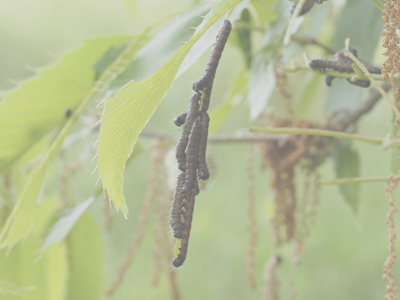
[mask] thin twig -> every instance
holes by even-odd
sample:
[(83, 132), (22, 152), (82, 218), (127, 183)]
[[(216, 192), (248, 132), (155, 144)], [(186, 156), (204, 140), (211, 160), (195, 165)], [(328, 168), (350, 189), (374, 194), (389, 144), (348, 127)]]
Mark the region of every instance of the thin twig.
[[(224, 135), (212, 136), (208, 138), (208, 142), (213, 143), (220, 143), (243, 142), (250, 142), (271, 141), (281, 141), (288, 140), (290, 136), (287, 134), (259, 134), (255, 135), (251, 134), (244, 134), (242, 135)], [(155, 138), (163, 140), (168, 140), (175, 143), (179, 138), (179, 137), (171, 134), (148, 131), (144, 131), (139, 135), (142, 137), (148, 137)]]
[(382, 12), (384, 9), (384, 4), (379, 0), (371, 0)]
[(306, 1), (307, 0), (300, 0), (297, 4), (295, 9), (289, 21), (289, 24), (286, 31), (284, 38), (284, 43), (283, 41), (284, 46), (288, 46), (290, 42), (291, 38), (291, 36), (295, 22), (295, 19), (299, 16), (302, 9)]
[[(334, 118), (328, 126), (328, 129), (338, 131), (343, 131), (349, 127), (350, 125), (355, 123), (364, 115), (371, 111), (375, 104), (381, 99), (381, 95), (376, 89), (372, 89), (369, 98), (364, 101), (357, 107), (351, 110), (344, 116), (339, 119)], [(382, 85), (382, 89), (386, 91), (390, 90), (390, 86), (386, 83)]]
[(333, 55), (334, 53), (335, 55), (336, 51), (320, 43), (314, 39), (310, 38), (301, 37), (297, 37), (293, 36), (292, 39), (294, 41), (304, 45), (305, 44), (309, 44), (318, 46), (323, 49), (327, 52)]
[(359, 141), (375, 145), (382, 145), (383, 139), (374, 138), (353, 134), (335, 131), (321, 129), (301, 128), (297, 128), (275, 127), (264, 127), (262, 128), (251, 128), (250, 131), (256, 133), (274, 133), (293, 134), (297, 134), (314, 135), (334, 137), (347, 139)]
[[(316, 70), (311, 69), (308, 65), (301, 65), (293, 61), (292, 66), (288, 66), (280, 65), (279, 68), (283, 71), (287, 73), (294, 73), (300, 71), (309, 71), (322, 75), (329, 75), (334, 76), (339, 78), (343, 78), (350, 79), (354, 78), (354, 80), (361, 80), (363, 79), (353, 73), (349, 73), (343, 72), (343, 73), (336, 71), (327, 70), (323, 72)], [(383, 81), (381, 78), (382, 75), (378, 74), (370, 74), (371, 78), (378, 81)], [(394, 76), (394, 78), (398, 80), (400, 77), (399, 73)]]
[(351, 53), (347, 50), (344, 50), (345, 55), (349, 57), (363, 72), (369, 79), (371, 82), (382, 95), (392, 109), (396, 115), (396, 116), (400, 121), (400, 112), (398, 108), (394, 102), (389, 96), (382, 88), (374, 78), (363, 64)]
[[(379, 177), (375, 177), (365, 178), (367, 177), (344, 178), (329, 180), (325, 180), (319, 181), (320, 186), (321, 185), (334, 185), (355, 184), (362, 183), (381, 182), (385, 182), (392, 181), (393, 179), (393, 175), (391, 176)], [(398, 179), (396, 180), (400, 179), (400, 176), (398, 176), (394, 178)]]

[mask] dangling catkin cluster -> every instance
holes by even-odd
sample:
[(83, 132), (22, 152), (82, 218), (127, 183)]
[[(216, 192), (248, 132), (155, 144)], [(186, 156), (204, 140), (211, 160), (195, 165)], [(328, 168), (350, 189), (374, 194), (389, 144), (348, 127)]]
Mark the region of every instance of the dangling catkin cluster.
[(254, 272), (254, 261), (255, 251), (257, 239), (257, 233), (255, 215), (255, 205), (254, 186), (253, 155), (254, 155), (253, 146), (249, 145), (247, 149), (247, 174), (248, 180), (247, 187), (248, 205), (248, 209), (247, 213), (248, 217), (249, 238), (249, 242), (247, 251), (246, 256), (246, 271), (249, 282), (252, 289), (255, 289), (256, 287)]
[(389, 80), (391, 71), (397, 72), (396, 73), (400, 71), (400, 50), (399, 43), (400, 39), (396, 33), (396, 30), (400, 30), (400, 0), (386, 0), (384, 6), (383, 15), (381, 19), (384, 26), (384, 30), (382, 34), (383, 38), (383, 47), (387, 49), (384, 54), (387, 58), (385, 62), (383, 63), (382, 68), (383, 80)]
[(398, 183), (398, 179), (394, 179), (389, 182), (386, 189), (385, 194), (389, 196), (389, 205), (390, 207), (389, 212), (387, 215), (387, 223), (389, 226), (389, 254), (383, 267), (383, 279), (386, 283), (386, 288), (388, 292), (385, 298), (387, 300), (395, 300), (397, 299), (396, 295), (398, 291), (398, 287), (395, 286), (395, 281), (394, 279), (395, 273), (392, 269), (396, 259), (397, 255), (395, 248), (395, 241), (396, 237), (395, 228), (395, 222), (393, 217), (394, 213), (398, 210), (394, 202), (393, 190), (397, 187)]

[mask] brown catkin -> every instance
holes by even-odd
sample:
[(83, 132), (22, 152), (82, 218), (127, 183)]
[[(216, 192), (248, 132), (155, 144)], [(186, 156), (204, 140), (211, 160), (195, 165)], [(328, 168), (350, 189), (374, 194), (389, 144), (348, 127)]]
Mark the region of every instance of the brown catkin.
[(154, 232), (155, 245), (154, 246), (154, 275), (152, 284), (156, 286), (158, 285), (162, 271), (163, 264), (162, 263), (163, 242), (163, 237), (165, 229), (166, 219), (165, 215), (166, 209), (164, 202), (167, 197), (165, 187), (167, 185), (166, 180), (166, 171), (162, 159), (165, 155), (166, 148), (160, 144), (157, 148), (157, 152), (156, 156), (160, 158), (160, 162), (157, 166), (156, 180), (154, 185), (156, 190), (155, 193), (155, 208), (156, 216), (157, 220)]
[(161, 152), (157, 150), (150, 163), (150, 171), (148, 179), (149, 186), (146, 198), (143, 204), (140, 216), (138, 222), (137, 230), (130, 243), (127, 255), (125, 259), (118, 272), (118, 275), (116, 279), (108, 290), (107, 295), (112, 296), (121, 284), (124, 279), (126, 273), (133, 260), (135, 254), (142, 241), (144, 230), (146, 225), (150, 210), (151, 205), (154, 200), (156, 196), (156, 184), (157, 178), (156, 178), (158, 171), (158, 166), (163, 164), (163, 156)]
[(265, 300), (279, 300), (279, 283), (276, 272), (277, 272), (277, 268), (281, 260), (279, 256), (275, 255), (270, 258), (270, 260), (266, 263), (264, 271), (264, 282), (265, 288), (262, 299)]
[(388, 248), (389, 250), (389, 254), (384, 264), (383, 269), (383, 279), (386, 283), (386, 288), (388, 292), (385, 298), (387, 300), (397, 300), (396, 294), (398, 293), (398, 288), (395, 284), (395, 280), (394, 279), (395, 273), (392, 269), (393, 265), (394, 266), (397, 255), (395, 248), (395, 243), (396, 237), (395, 228), (394, 213), (398, 211), (398, 210), (394, 202), (393, 190), (397, 187), (398, 183), (398, 178), (394, 177), (388, 184), (385, 193), (389, 198), (389, 212), (387, 215), (387, 223), (389, 226), (389, 244)]
[(383, 39), (383, 46), (387, 50), (382, 54), (387, 57), (386, 61), (382, 65), (382, 79), (389, 80), (390, 75), (392, 71), (396, 72), (396, 73), (400, 71), (400, 49), (399, 45), (400, 39), (397, 34), (395, 30), (400, 30), (400, 0), (385, 0), (383, 14), (381, 20), (383, 24), (384, 29), (382, 33)]
[(255, 289), (256, 287), (254, 272), (254, 259), (257, 237), (256, 225), (255, 216), (255, 212), (254, 182), (253, 159), (254, 154), (253, 149), (250, 144), (247, 148), (247, 176), (248, 180), (247, 187), (248, 207), (247, 216), (248, 216), (249, 240), (248, 247), (246, 255), (246, 271), (249, 282), (252, 289)]

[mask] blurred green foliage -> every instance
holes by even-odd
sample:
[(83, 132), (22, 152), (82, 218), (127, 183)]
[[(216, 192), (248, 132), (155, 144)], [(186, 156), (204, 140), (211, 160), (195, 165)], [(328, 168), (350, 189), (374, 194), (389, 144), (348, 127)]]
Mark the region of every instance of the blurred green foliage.
[[(173, 266), (165, 261), (161, 270), (155, 269), (154, 259), (156, 215), (153, 208), (143, 239), (120, 287), (113, 296), (107, 297), (105, 293), (118, 276), (118, 269), (125, 259), (131, 240), (137, 229), (139, 217), (148, 188), (149, 162), (154, 149), (154, 140), (139, 136), (140, 145), (126, 168), (124, 176), (124, 193), (130, 214), (128, 220), (111, 208), (112, 228), (106, 231), (108, 201), (97, 195), (101, 183), (96, 187), (97, 174), (90, 175), (96, 165), (93, 146), (98, 138), (98, 120), (103, 108), (96, 107), (98, 97), (78, 120), (54, 163), (48, 167), (41, 203), (34, 203), (25, 213), (34, 220), (24, 239), (13, 247), (0, 249), (0, 298), (8, 300), (109, 299), (171, 299), (167, 274)], [(28, 65), (36, 68), (59, 62), (60, 54), (77, 47), (89, 39), (101, 36), (138, 36), (146, 27), (166, 19), (148, 34), (163, 47), (151, 49), (156, 56), (153, 62), (144, 52), (132, 61), (130, 74), (144, 80), (166, 62), (195, 31), (189, 27), (201, 24), (202, 19), (195, 16), (198, 12), (205, 15), (209, 9), (205, 2), (185, 0), (57, 1), (44, 0), (12, 1), (0, 0), (0, 83), (1, 95), (17, 89), (15, 82), (34, 76)], [(293, 243), (277, 248), (273, 243), (270, 221), (273, 192), (269, 183), (270, 171), (255, 168), (256, 217), (258, 237), (255, 258), (256, 290), (250, 290), (245, 267), (248, 243), (245, 145), (236, 143), (209, 144), (208, 150), (213, 162), (212, 177), (197, 198), (187, 262), (174, 273), (182, 299), (260, 299), (263, 294), (264, 265), (273, 254), (278, 254), (283, 258), (278, 270), (282, 300), (291, 294), (291, 280)], [(294, 278), (298, 299), (375, 299), (384, 297), (385, 285), (381, 278), (383, 264), (388, 253), (387, 202), (384, 182), (358, 185), (358, 200), (347, 204), (338, 187), (328, 186), (321, 188), (316, 224), (308, 238)], [(328, 55), (316, 45), (301, 45), (293, 41), (285, 50), (281, 46), (281, 37), (285, 30), (291, 2), (284, 0), (256, 1), (249, 9), (251, 25), (260, 27), (251, 31), (251, 49), (237, 21), (217, 72), (210, 110), (212, 131), (217, 134), (235, 134), (259, 123), (250, 119), (248, 84), (256, 78), (263, 92), (272, 96), (252, 98), (261, 101), (255, 111), (273, 110), (277, 116), (289, 116), (284, 101), (277, 90), (264, 85), (275, 75), (267, 67), (279, 54), (283, 63), (302, 62), (302, 52), (306, 51), (311, 59)], [(369, 1), (349, 0), (345, 1), (333, 0), (313, 8), (298, 29), (297, 36), (313, 38), (336, 50), (344, 48), (344, 39), (349, 37), (353, 46), (358, 48), (361, 59), (379, 64), (382, 60), (380, 11)], [(337, 78), (330, 89), (324, 85), (322, 76), (310, 72), (287, 74), (288, 90), (292, 97), (295, 116), (321, 123), (325, 122), (327, 113), (351, 107), (365, 100), (369, 93)], [(34, 138), (35, 145), (1, 175), (0, 188), (0, 225), (3, 229), (32, 169), (41, 162), (44, 153), (65, 123), (64, 115), (53, 115), (57, 124), (46, 129), (47, 134), (42, 139)], [(191, 86), (202, 74), (215, 33), (204, 45), (205, 53), (191, 62), (187, 71), (177, 78), (144, 129), (178, 136), (179, 132), (171, 120), (187, 109)], [(350, 155), (358, 157), (358, 165), (349, 155), (350, 163), (340, 166), (336, 174), (333, 159), (329, 159), (318, 169), (322, 179), (343, 176), (376, 177), (390, 174), (392, 154), (372, 145), (352, 143)], [(383, 101), (357, 123), (357, 134), (383, 138), (392, 130), (392, 114)], [(96, 200), (76, 222), (66, 238), (41, 251), (46, 238), (67, 209), (77, 205), (97, 194)], [(305, 174), (297, 169), (297, 193), (301, 195)], [(122, 84), (114, 81), (105, 97), (111, 97)], [(153, 272), (162, 272), (160, 284), (152, 286)], [(22, 126), (24, 119), (15, 112), (14, 119), (15, 127)], [(102, 57), (104, 61), (111, 61), (118, 55), (117, 51)], [(156, 35), (166, 29), (163, 45)], [(251, 71), (268, 70), (257, 79)], [(248, 71), (249, 53), (253, 54), (252, 67)], [(96, 48), (92, 58), (94, 63), (100, 61), (94, 58), (101, 49)], [(91, 81), (96, 79), (96, 69), (93, 65)], [(261, 159), (257, 153), (254, 164), (261, 165)], [(98, 73), (107, 67), (97, 64)], [(181, 34), (173, 30), (178, 22)], [(167, 151), (173, 151), (174, 144), (170, 143)], [(242, 15), (246, 23), (248, 19), (247, 11)], [(258, 20), (251, 14), (258, 11)], [(146, 71), (146, 62), (153, 64)], [(0, 113), (5, 105), (0, 102)], [(43, 107), (43, 113), (52, 114)], [(0, 135), (6, 131), (2, 125)]]

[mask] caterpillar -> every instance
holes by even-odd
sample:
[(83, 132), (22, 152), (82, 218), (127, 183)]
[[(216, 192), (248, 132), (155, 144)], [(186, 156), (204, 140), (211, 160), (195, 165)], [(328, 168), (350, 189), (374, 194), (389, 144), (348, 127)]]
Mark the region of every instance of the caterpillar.
[[(307, 0), (302, 8), (301, 12), (300, 12), (299, 16), (303, 15), (309, 11), (310, 11), (313, 6), (315, 3), (320, 4), (324, 1), (327, 1), (325, 0)], [(293, 14), (294, 11), (297, 5), (295, 4), (294, 4), (291, 9), (290, 13)]]
[(354, 82), (349, 79), (347, 79), (349, 83), (350, 83), (357, 86), (366, 88), (370, 86), (370, 81), (368, 80), (358, 80)]
[(198, 150), (198, 177), (203, 180), (207, 180), (209, 177), (209, 172), (206, 161), (206, 153), (208, 134), (208, 130), (210, 118), (206, 111), (202, 111), (200, 115), (201, 129), (201, 135)]
[(199, 93), (195, 92), (191, 97), (189, 110), (187, 114), (186, 121), (184, 124), (181, 135), (176, 147), (175, 154), (178, 163), (178, 167), (181, 171), (185, 171), (186, 167), (186, 156), (185, 151), (189, 140), (189, 136), (193, 126), (193, 124), (198, 114), (199, 98)]
[[(352, 66), (353, 63), (351, 59), (345, 56), (344, 51), (340, 51), (335, 54), (333, 61), (325, 60), (312, 60), (308, 63), (313, 70), (318, 70), (324, 72), (328, 69), (331, 69), (339, 72), (354, 73), (354, 70)], [(358, 86), (366, 88), (370, 86), (370, 80), (358, 80), (354, 82), (349, 79), (347, 79), (349, 83)], [(376, 67), (370, 66), (366, 66), (367, 70), (371, 73), (376, 74), (381, 74), (381, 69)], [(336, 76), (328, 75), (325, 78), (326, 85), (331, 87), (332, 82), (335, 77)], [(348, 49), (356, 58), (357, 56), (357, 49)]]
[(210, 56), (208, 61), (204, 72), (202, 78), (193, 84), (193, 90), (197, 92), (201, 92), (205, 88), (209, 89), (211, 92), (213, 81), (215, 77), (216, 70), (224, 48), (230, 33), (232, 26), (229, 20), (225, 20), (217, 36), (211, 52), (210, 51)]
[(185, 210), (183, 214), (184, 218), (183, 224), (184, 224), (183, 228), (184, 228), (182, 236), (181, 243), (179, 250), (178, 257), (173, 259), (172, 263), (174, 267), (180, 267), (184, 262), (186, 258), (187, 254), (188, 247), (191, 227), (193, 215), (194, 206), (195, 202), (195, 196), (194, 194), (190, 194), (186, 199), (188, 200), (185, 203)]
[[(354, 69), (352, 67), (352, 60), (345, 56), (343, 50), (335, 54), (333, 61), (329, 60), (318, 60), (320, 59), (311, 60), (309, 63), (310, 68), (314, 70), (318, 70), (324, 72), (328, 69), (331, 69), (335, 71), (349, 73), (354, 73)], [(381, 74), (381, 69), (376, 67), (370, 66), (366, 66), (367, 70), (371, 73), (376, 74)], [(357, 50), (353, 49), (348, 50), (357, 58)]]
[(179, 127), (183, 125), (185, 123), (187, 115), (187, 112), (184, 113), (175, 118), (174, 121), (175, 125)]
[(184, 198), (183, 191), (182, 191), (185, 180), (185, 172), (181, 172), (178, 176), (177, 180), (176, 189), (174, 195), (171, 211), (170, 216), (170, 223), (173, 230), (173, 234), (175, 238), (180, 239), (183, 237), (183, 232), (184, 226), (181, 219), (182, 209), (184, 205)]
[(183, 190), (185, 196), (188, 196), (189, 194), (193, 194), (197, 195), (199, 191), (198, 188), (197, 178), (198, 158), (198, 149), (201, 133), (201, 123), (199, 119), (200, 118), (196, 118), (189, 136), (189, 141), (187, 147), (187, 151), (185, 179)]
[(332, 82), (335, 78), (335, 76), (330, 75), (326, 75), (325, 78), (325, 82), (327, 86), (331, 86)]

